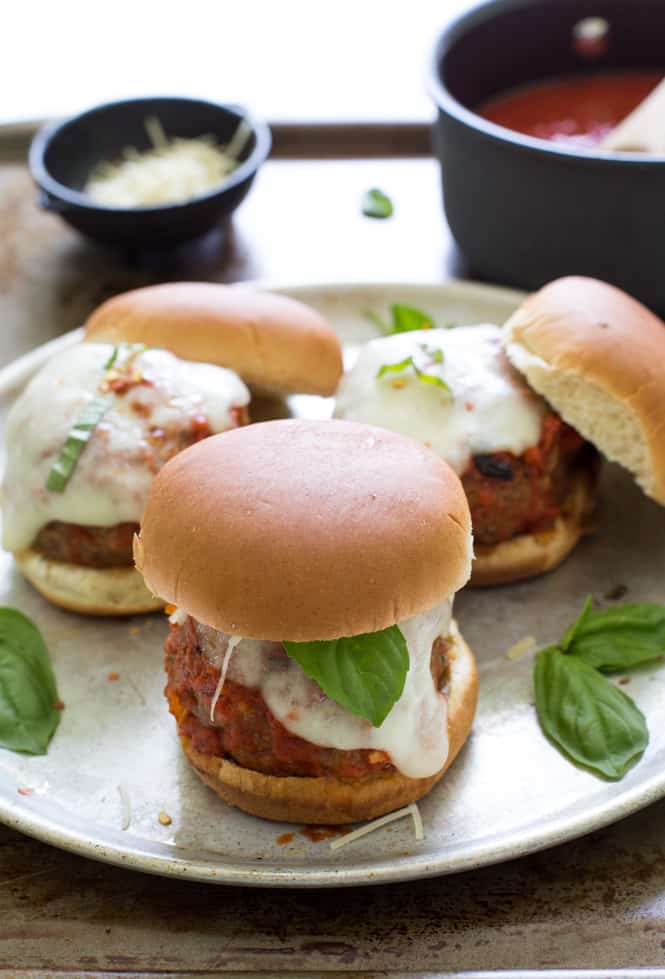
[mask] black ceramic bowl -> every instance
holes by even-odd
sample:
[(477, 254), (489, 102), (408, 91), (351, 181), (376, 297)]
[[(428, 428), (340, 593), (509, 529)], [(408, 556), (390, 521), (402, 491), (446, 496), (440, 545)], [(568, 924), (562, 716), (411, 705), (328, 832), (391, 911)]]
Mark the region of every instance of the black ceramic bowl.
[[(591, 275), (617, 284), (665, 314), (665, 158), (574, 149), (519, 134), (484, 120), (472, 110), (489, 97), (516, 86), (556, 75), (620, 68), (665, 69), (665, 3), (661, 0), (494, 0), (476, 7), (455, 20), (438, 39), (431, 68), (430, 89), (439, 111), (433, 140), (441, 168), (445, 211), (451, 230), (474, 275), (523, 288), (535, 288), (552, 279), (570, 273)], [(583, 17), (604, 17), (609, 24), (607, 51), (591, 60), (577, 52), (572, 29)]]
[[(157, 97), (127, 100), (101, 105), (63, 122), (48, 125), (37, 133), (30, 148), (29, 161), (32, 176), (42, 192), (41, 205), (59, 215), (77, 230), (100, 241), (128, 246), (144, 244), (171, 244), (196, 237), (207, 231), (232, 212), (245, 197), (258, 170), (270, 152), (271, 140), (268, 125), (251, 120), (241, 108), (196, 99), (169, 97)], [(186, 202), (145, 207), (123, 208), (104, 206), (93, 201), (81, 191), (90, 172), (99, 161), (115, 159), (127, 145), (142, 150), (150, 147), (144, 121), (151, 116), (157, 117), (168, 136), (195, 137), (210, 134), (220, 143), (227, 143), (244, 117), (251, 125), (251, 134), (242, 152), (240, 165), (217, 188)]]

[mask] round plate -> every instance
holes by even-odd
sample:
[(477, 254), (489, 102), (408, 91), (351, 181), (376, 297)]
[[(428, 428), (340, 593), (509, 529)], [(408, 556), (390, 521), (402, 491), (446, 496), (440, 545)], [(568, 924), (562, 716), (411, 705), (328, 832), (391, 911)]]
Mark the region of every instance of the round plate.
[[(395, 823), (334, 852), (328, 838), (315, 842), (302, 828), (258, 820), (226, 806), (197, 779), (181, 756), (174, 725), (163, 698), (162, 645), (167, 626), (163, 615), (120, 621), (86, 619), (51, 608), (18, 575), (8, 554), (0, 557), (0, 604), (18, 607), (38, 622), (50, 648), (65, 709), (47, 756), (33, 758), (0, 750), (0, 819), (19, 830), (79, 854), (144, 871), (220, 883), (292, 887), (353, 885), (412, 879), (478, 867), (557, 844), (621, 818), (665, 795), (665, 671), (654, 667), (635, 672), (627, 689), (647, 716), (652, 740), (642, 761), (619, 783), (606, 783), (566, 762), (541, 735), (533, 709), (532, 655), (513, 660), (504, 655), (518, 640), (531, 634), (540, 647), (559, 638), (590, 592), (601, 602), (619, 585), (627, 586), (630, 600), (662, 600), (662, 557), (665, 547), (664, 511), (645, 498), (622, 471), (606, 467), (594, 536), (584, 540), (564, 566), (543, 578), (513, 586), (462, 592), (455, 605), (458, 621), (478, 660), (481, 674), (480, 700), (472, 737), (449, 773), (420, 805), (426, 839), (416, 842), (410, 820)], [(386, 311), (391, 301), (417, 305), (442, 323), (503, 322), (522, 298), (517, 292), (458, 282), (438, 285), (328, 285), (280, 289), (319, 308), (337, 327), (350, 363), (359, 344), (377, 334), (366, 310)], [(0, 394), (5, 410), (15, 389), (57, 349), (79, 341), (78, 330), (13, 363), (0, 374)], [(331, 402), (311, 397), (290, 398), (290, 410), (300, 415), (328, 416)]]

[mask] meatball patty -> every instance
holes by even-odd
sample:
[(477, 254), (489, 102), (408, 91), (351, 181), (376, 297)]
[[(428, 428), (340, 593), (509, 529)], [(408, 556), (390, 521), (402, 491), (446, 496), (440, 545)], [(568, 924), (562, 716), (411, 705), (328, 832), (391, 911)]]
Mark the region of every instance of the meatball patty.
[[(111, 526), (88, 526), (59, 521), (51, 521), (39, 530), (32, 547), (47, 559), (98, 569), (133, 566), (132, 541), (139, 528), (138, 522), (126, 522)], [(151, 430), (146, 452), (149, 456), (146, 461), (155, 474), (168, 460), (187, 447), (211, 435), (210, 425), (204, 415), (186, 419), (182, 427), (169, 431), (158, 428)], [(233, 407), (232, 412), (234, 426), (246, 425), (249, 421), (247, 407)]]
[(544, 418), (539, 443), (518, 456), (506, 451), (474, 456), (461, 478), (469, 502), (475, 543), (479, 545), (494, 545), (522, 534), (550, 529), (565, 509), (566, 498), (570, 495), (575, 475), (581, 465), (593, 471), (598, 466), (596, 450), (554, 412), (548, 412)]
[[(210, 634), (216, 631), (188, 617), (182, 624), (172, 624), (165, 648), (165, 666), (168, 680), (165, 691), (172, 714), (176, 717), (179, 733), (190, 738), (195, 749), (204, 754), (230, 758), (242, 767), (274, 776), (317, 776), (332, 775), (342, 779), (363, 779), (395, 770), (388, 753), (378, 750), (343, 750), (315, 745), (289, 732), (269, 709), (259, 689), (244, 686), (227, 678), (215, 705), (213, 724), (210, 719), (210, 711), (221, 672), (202, 651), (210, 645)], [(433, 682), (443, 691), (448, 678), (447, 642), (439, 637), (433, 645), (431, 662)], [(288, 655), (277, 641), (269, 652), (275, 666)]]

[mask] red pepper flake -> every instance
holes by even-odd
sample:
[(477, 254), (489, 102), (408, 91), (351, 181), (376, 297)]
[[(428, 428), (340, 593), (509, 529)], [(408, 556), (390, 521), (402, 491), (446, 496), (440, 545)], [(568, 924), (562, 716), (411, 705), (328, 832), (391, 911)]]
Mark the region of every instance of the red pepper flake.
[(65, 708), (65, 706), (64, 702), (60, 699), (58, 699), (54, 704), (54, 709), (61, 711)]
[(22, 787), (17, 790), (20, 795), (24, 796), (28, 796), (32, 795), (34, 790), (31, 788), (26, 787)]
[(152, 413), (152, 407), (149, 405), (139, 401), (132, 401), (130, 405), (132, 411), (144, 418), (148, 418)]
[(211, 435), (211, 430), (209, 422), (205, 415), (195, 415), (190, 422), (190, 429), (192, 436), (195, 441), (203, 440)]
[(473, 411), (475, 407), (473, 403), (469, 401), (465, 401), (465, 409), (469, 412)]
[(113, 671), (108, 673), (107, 678), (108, 681), (113, 682), (117, 681), (120, 677), (119, 673)]

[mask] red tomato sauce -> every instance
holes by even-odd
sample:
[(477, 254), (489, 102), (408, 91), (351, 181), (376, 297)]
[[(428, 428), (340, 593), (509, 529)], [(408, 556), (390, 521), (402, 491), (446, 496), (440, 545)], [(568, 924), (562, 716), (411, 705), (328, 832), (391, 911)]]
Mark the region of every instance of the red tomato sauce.
[(481, 104), (475, 111), (489, 121), (527, 135), (550, 141), (590, 147), (596, 144), (643, 101), (663, 78), (663, 71), (633, 70), (564, 77), (535, 83), (508, 91)]

